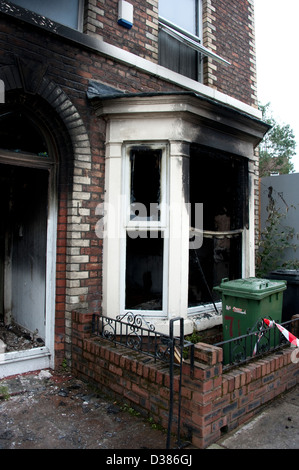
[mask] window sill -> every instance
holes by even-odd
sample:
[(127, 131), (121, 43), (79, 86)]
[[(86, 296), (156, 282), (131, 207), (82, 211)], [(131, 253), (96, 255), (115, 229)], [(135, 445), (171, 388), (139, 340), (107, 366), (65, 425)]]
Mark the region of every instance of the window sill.
[(218, 314), (212, 305), (206, 306), (204, 311), (196, 313), (189, 314), (187, 318), (192, 319), (194, 326), (195, 331), (203, 331), (214, 327), (222, 324), (222, 306), (221, 302), (216, 304)]

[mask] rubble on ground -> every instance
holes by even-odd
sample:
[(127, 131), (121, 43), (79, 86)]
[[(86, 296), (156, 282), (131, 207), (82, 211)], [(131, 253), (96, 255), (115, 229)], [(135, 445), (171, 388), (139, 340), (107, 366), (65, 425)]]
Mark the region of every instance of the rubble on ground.
[(0, 353), (15, 351), (25, 350), (44, 346), (44, 341), (38, 336), (38, 332), (31, 333), (26, 329), (14, 324), (6, 325), (2, 322), (0, 322)]

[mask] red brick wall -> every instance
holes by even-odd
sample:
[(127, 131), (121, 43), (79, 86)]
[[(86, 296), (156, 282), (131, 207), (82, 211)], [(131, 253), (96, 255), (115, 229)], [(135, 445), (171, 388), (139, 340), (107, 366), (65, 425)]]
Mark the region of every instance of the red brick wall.
[(215, 85), (217, 89), (242, 101), (252, 105), (257, 105), (256, 86), (255, 53), (254, 22), (254, 17), (253, 4), (252, 0), (231, 0), (227, 1), (219, 0), (211, 0), (215, 10), (214, 14), (215, 18), (214, 23), (216, 30), (214, 34), (216, 38), (214, 42), (217, 48), (215, 52), (230, 62), (230, 66), (217, 65)]
[[(183, 367), (181, 397), (181, 429), (182, 437), (192, 441), (193, 445), (202, 449), (217, 441), (223, 433), (231, 430), (251, 419), (265, 404), (285, 391), (295, 386), (299, 381), (299, 365), (292, 363), (291, 355), (295, 349), (286, 348), (279, 355), (272, 354), (226, 373), (222, 371), (222, 349), (199, 342), (195, 347), (195, 364), (193, 374), (189, 364), (184, 363)], [(105, 393), (128, 404), (166, 429), (168, 425), (169, 401), (170, 393), (169, 368), (158, 362), (144, 362), (144, 356), (119, 346), (115, 347), (112, 343), (90, 336), (92, 315), (74, 310), (72, 314), (74, 332), (72, 348), (73, 354), (73, 373), (79, 377), (92, 383)], [(174, 376), (174, 395), (173, 432), (177, 433), (179, 375)]]
[(57, 232), (57, 245), (56, 268), (56, 307), (55, 330), (55, 361), (57, 365), (60, 365), (65, 357), (65, 312), (66, 290), (66, 278), (65, 274), (66, 268), (66, 259), (67, 243), (66, 239), (67, 227), (66, 223), (67, 213), (67, 202), (66, 197), (61, 197), (59, 202)]
[(158, 61), (158, 0), (130, 0), (129, 3), (133, 5), (134, 12), (133, 17), (133, 28), (127, 29), (117, 23), (118, 19), (118, 0), (98, 0), (95, 5), (86, 1), (84, 32), (91, 35), (101, 37), (104, 41), (114, 45), (157, 63)]
[[(220, 91), (251, 105), (257, 106), (254, 34), (254, 11), (253, 0), (203, 0), (203, 45), (230, 62), (231, 66), (225, 66), (209, 59), (205, 59), (204, 83)], [(134, 8), (134, 20), (133, 27), (129, 30), (117, 24), (118, 14), (118, 0), (98, 0), (95, 6), (90, 4), (86, 7), (85, 16), (85, 26), (84, 31), (88, 34), (101, 38), (107, 42), (158, 64), (158, 0), (129, 0)]]
[[(104, 120), (97, 118), (86, 96), (89, 79), (97, 80), (124, 90), (135, 92), (142, 91), (170, 91), (178, 88), (125, 65), (116, 63), (106, 57), (81, 49), (48, 32), (43, 32), (41, 40), (41, 30), (0, 14), (0, 74), (5, 83), (7, 103), (20, 99), (48, 128), (54, 142), (54, 148), (60, 161), (60, 179), (58, 185), (58, 204), (56, 298), (55, 343), (57, 366), (65, 357), (70, 359), (70, 347), (71, 327), (70, 310), (77, 304), (96, 312), (100, 309), (102, 292), (102, 240), (95, 235), (95, 226), (98, 220), (95, 210), (104, 197), (106, 125)], [(74, 120), (75, 126), (67, 130), (64, 124), (64, 110), (56, 104), (55, 86), (62, 90), (74, 106), (74, 117), (77, 112), (86, 130), (82, 147), (77, 150), (79, 161), (74, 164), (74, 152), (69, 133), (77, 132), (76, 121), (69, 112), (65, 113), (69, 121)], [(44, 89), (42, 99), (36, 94), (27, 94), (22, 88), (21, 73), (17, 65), (19, 59), (32, 70), (29, 80), (35, 80), (35, 67), (38, 82), (42, 83), (43, 78), (53, 85), (53, 89)], [(71, 223), (78, 224), (89, 228), (72, 234)], [(45, 75), (39, 77), (38, 67), (43, 64), (47, 65)], [(81, 257), (85, 261), (73, 262), (71, 256)], [(55, 104), (61, 112), (61, 120), (55, 112)], [(73, 278), (75, 272), (79, 274), (77, 280)], [(74, 191), (77, 195), (74, 201)], [(82, 132), (78, 126), (78, 132)]]

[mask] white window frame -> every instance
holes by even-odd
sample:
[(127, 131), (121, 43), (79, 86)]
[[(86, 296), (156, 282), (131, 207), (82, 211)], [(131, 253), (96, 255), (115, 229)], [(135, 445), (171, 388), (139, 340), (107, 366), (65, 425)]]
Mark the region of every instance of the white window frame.
[[(195, 31), (190, 31), (188, 28), (187, 30), (181, 26), (177, 25), (172, 21), (168, 15), (164, 18), (160, 13), (161, 12), (160, 3), (161, 0), (159, 0), (159, 19), (162, 21), (166, 21), (177, 29), (181, 31), (188, 36), (189, 35), (201, 41), (202, 37), (202, 0), (195, 0), (194, 19), (195, 17)], [(173, 5), (172, 0), (169, 0), (169, 5), (167, 5), (167, 11), (173, 11)], [(181, 2), (182, 8), (186, 8), (183, 2)]]
[(196, 35), (179, 26), (168, 19), (159, 15), (159, 28), (174, 38), (178, 41), (184, 44), (205, 56), (209, 57), (222, 64), (226, 65), (230, 65), (230, 62), (229, 62), (212, 51), (202, 45), (203, 24), (202, 20), (203, 8), (202, 4), (202, 0), (197, 0), (196, 25), (197, 30)]
[[(168, 258), (169, 254), (168, 245), (169, 236), (168, 223), (168, 187), (167, 182), (169, 177), (168, 172), (168, 166), (169, 150), (167, 142), (153, 142), (144, 143), (125, 143), (123, 147), (123, 171), (122, 194), (124, 194), (122, 210), (121, 212), (123, 216), (121, 239), (121, 261), (120, 265), (121, 269), (120, 280), (120, 310), (122, 315), (128, 311), (146, 316), (157, 317), (167, 317), (167, 308), (168, 304), (167, 300), (168, 284)], [(137, 310), (125, 308), (126, 292), (126, 241), (127, 233), (131, 231), (140, 231), (161, 232), (163, 240), (163, 273), (162, 296), (162, 310)], [(147, 220), (130, 220), (131, 172), (131, 164), (130, 159), (131, 151), (135, 148), (143, 148), (162, 151), (161, 166), (161, 197), (160, 210), (161, 216), (159, 221)]]
[[(130, 144), (125, 146), (125, 181), (126, 207), (125, 220), (124, 222), (128, 230), (136, 229), (139, 230), (166, 229), (167, 223), (166, 211), (167, 199), (167, 144), (151, 143), (139, 145)], [(159, 209), (160, 207), (160, 220), (156, 221), (152, 220), (142, 220), (137, 218), (130, 221), (130, 209), (131, 201), (130, 203), (131, 189), (131, 164), (130, 159), (131, 151), (135, 149), (143, 149), (141, 148), (153, 150), (162, 150), (161, 167), (161, 199)]]

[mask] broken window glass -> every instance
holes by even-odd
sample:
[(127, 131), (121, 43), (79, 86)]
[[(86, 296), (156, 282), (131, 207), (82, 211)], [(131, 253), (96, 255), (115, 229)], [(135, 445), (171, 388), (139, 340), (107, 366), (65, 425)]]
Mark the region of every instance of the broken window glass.
[(145, 148), (131, 150), (130, 159), (131, 185), (130, 183), (130, 220), (137, 220), (160, 221), (161, 186), (161, 169), (162, 149)]
[(188, 306), (192, 307), (218, 300), (213, 288), (221, 283), (222, 278), (236, 279), (242, 277), (242, 235), (244, 228), (248, 226), (248, 164), (247, 159), (195, 146), (191, 148), (190, 159), (190, 181), (191, 227), (194, 227), (194, 214), (192, 209), (196, 203), (203, 203), (203, 245), (198, 249), (192, 249), (192, 243), (190, 244), (189, 257), (189, 292)]
[(208, 303), (211, 303), (220, 300), (220, 294), (212, 290), (214, 286), (220, 285), (223, 278), (236, 279), (241, 277), (241, 259), (242, 237), (240, 234), (230, 238), (224, 237), (218, 238), (214, 237), (210, 238), (204, 238), (202, 247), (197, 250), (189, 249), (189, 274), (188, 307), (193, 307)]
[(0, 117), (0, 147), (3, 149), (19, 153), (20, 152), (35, 154), (35, 155), (47, 158), (48, 157), (47, 144), (41, 132), (29, 117), (21, 111), (15, 110), (7, 110)]
[(126, 259), (126, 288), (125, 309), (152, 310), (162, 310), (163, 278), (163, 238), (161, 232), (149, 232), (140, 232), (138, 237), (132, 238), (129, 232), (127, 236)]

